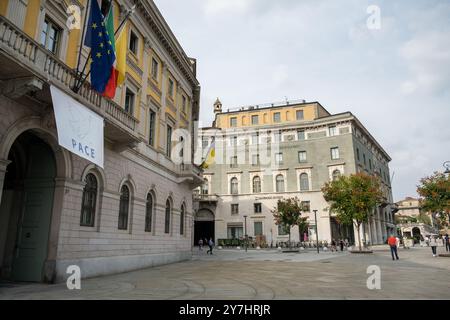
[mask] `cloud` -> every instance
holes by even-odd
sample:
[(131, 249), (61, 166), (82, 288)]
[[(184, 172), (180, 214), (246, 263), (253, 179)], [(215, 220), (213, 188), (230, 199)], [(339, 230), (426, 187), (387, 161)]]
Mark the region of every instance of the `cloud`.
[(225, 14), (242, 14), (248, 11), (252, 5), (256, 0), (205, 0), (203, 10), (207, 16), (213, 16)]
[(402, 84), (402, 92), (407, 93), (412, 93), (417, 90), (421, 90), (432, 93), (449, 89), (450, 77), (450, 32), (446, 32), (432, 31), (434, 32), (421, 33), (405, 43), (400, 49), (400, 54), (407, 64), (410, 72), (411, 78)]

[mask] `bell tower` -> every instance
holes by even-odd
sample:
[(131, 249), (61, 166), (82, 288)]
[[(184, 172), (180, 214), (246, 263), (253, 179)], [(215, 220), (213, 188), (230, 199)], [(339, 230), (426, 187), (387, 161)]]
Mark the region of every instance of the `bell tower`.
[(217, 98), (214, 104), (214, 111), (215, 115), (217, 113), (221, 113), (222, 111), (222, 104), (219, 99), (220, 98)]

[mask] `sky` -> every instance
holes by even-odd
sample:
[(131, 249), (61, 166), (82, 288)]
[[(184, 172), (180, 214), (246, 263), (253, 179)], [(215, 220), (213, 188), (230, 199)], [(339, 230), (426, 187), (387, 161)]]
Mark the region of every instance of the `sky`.
[(329, 0), (154, 0), (187, 55), (197, 59), (197, 77), (201, 85), (201, 126), (210, 126), (213, 119), (213, 103), (218, 96), (224, 109), (280, 101), (299, 99), (319, 101), (331, 114), (350, 111), (358, 118), (392, 158), (390, 165), (394, 202), (408, 196), (417, 196), (416, 189), (420, 179), (436, 171), (444, 171), (443, 162), (450, 160), (450, 0), (401, 0), (397, 1)]

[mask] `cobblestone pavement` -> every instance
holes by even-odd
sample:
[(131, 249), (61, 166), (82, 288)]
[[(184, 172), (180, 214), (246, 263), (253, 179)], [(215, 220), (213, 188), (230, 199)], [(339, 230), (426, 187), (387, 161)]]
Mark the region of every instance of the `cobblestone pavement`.
[[(450, 299), (450, 258), (432, 257), (431, 248), (399, 249), (400, 260), (392, 261), (388, 247), (374, 248), (374, 254), (359, 254), (322, 252), (318, 254), (313, 251), (297, 253), (280, 253), (276, 251), (259, 251), (215, 250), (213, 257), (195, 249), (193, 259), (189, 261), (114, 275), (81, 280), (82, 290), (68, 290), (65, 284), (48, 285), (44, 284), (32, 284), (0, 283), (0, 299), (239, 299), (405, 299)], [(381, 290), (369, 290), (366, 285), (368, 276), (367, 269), (371, 265), (378, 265), (381, 270)]]

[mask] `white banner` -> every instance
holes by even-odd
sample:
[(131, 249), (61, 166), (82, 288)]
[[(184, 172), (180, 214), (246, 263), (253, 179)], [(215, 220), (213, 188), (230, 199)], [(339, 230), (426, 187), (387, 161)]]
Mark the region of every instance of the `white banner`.
[(71, 152), (94, 163), (103, 168), (104, 162), (104, 119), (100, 116), (87, 108), (62, 91), (55, 87), (50, 86), (56, 122), (59, 144)]

